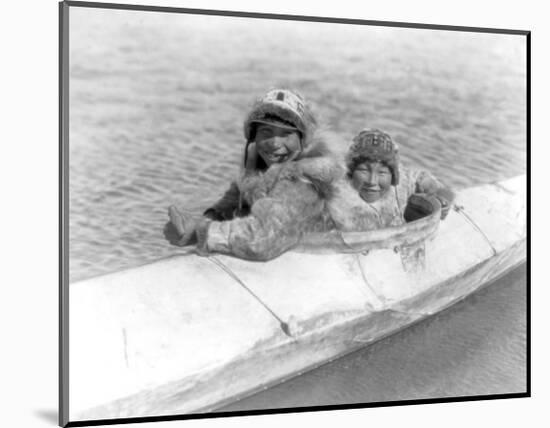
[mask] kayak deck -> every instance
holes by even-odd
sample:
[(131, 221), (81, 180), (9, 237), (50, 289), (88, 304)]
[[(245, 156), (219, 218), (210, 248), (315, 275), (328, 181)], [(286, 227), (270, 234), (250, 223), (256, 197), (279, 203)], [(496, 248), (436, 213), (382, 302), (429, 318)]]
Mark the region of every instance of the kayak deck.
[[(458, 194), (456, 204), (464, 210), (452, 211), (433, 237), (411, 248), (389, 248), (351, 254), (319, 254), (291, 251), (269, 262), (252, 262), (220, 255), (206, 257), (184, 254), (137, 268), (70, 284), (69, 392), (71, 420), (167, 415), (208, 411), (267, 385), (277, 382), (375, 341), (449, 306), (523, 262), (526, 257), (526, 182), (523, 176), (508, 181), (464, 190)], [(288, 332), (281, 328), (281, 322), (289, 326)]]

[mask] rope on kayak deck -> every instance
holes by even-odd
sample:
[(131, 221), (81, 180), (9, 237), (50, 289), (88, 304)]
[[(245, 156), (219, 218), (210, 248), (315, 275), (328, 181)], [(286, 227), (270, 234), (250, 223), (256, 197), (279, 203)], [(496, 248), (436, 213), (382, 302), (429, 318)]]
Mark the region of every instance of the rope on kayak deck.
[(293, 335), (291, 334), (289, 325), (285, 322), (265, 303), (236, 275), (233, 271), (222, 262), (212, 255), (207, 258), (219, 267), (236, 281), (266, 309), (279, 323), (282, 330), (288, 337), (293, 338)]
[(495, 256), (496, 254), (497, 256), (497, 251), (487, 236), (483, 231), (474, 221), (464, 210), (464, 207), (455, 204), (454, 207), (455, 211), (456, 211), (463, 215), (463, 216), (474, 228), (478, 230), (485, 239), (490, 246)]

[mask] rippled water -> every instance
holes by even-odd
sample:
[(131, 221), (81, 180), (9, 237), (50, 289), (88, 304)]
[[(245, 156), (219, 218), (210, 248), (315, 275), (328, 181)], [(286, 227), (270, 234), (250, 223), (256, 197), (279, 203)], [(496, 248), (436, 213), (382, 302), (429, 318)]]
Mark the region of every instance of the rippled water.
[[(430, 169), (451, 186), (458, 188), (504, 179), (526, 172), (526, 79), (525, 46), (523, 37), (452, 32), (258, 20), (71, 8), (70, 83), (70, 281), (142, 264), (174, 253), (162, 236), (167, 206), (174, 203), (198, 212), (217, 199), (236, 174), (243, 144), (242, 121), (253, 99), (270, 87), (283, 85), (296, 88), (315, 103), (325, 125), (348, 140), (365, 125), (385, 129), (400, 145), (404, 163)], [(525, 369), (525, 267), (449, 310), (366, 349), (226, 409), (277, 407), (375, 401), (453, 395), (524, 391)]]
[(514, 36), (246, 19), (141, 12), (72, 8), (71, 13), (70, 82), (70, 281), (136, 265), (172, 254), (173, 250), (163, 239), (162, 228), (167, 219), (166, 208), (173, 202), (198, 212), (217, 199), (236, 174), (243, 144), (242, 122), (253, 99), (271, 87), (282, 85), (296, 88), (314, 102), (325, 125), (348, 141), (364, 126), (379, 127), (389, 132), (400, 145), (404, 163), (430, 169), (445, 181), (456, 188), (507, 178), (526, 171), (525, 43), (522, 37)]

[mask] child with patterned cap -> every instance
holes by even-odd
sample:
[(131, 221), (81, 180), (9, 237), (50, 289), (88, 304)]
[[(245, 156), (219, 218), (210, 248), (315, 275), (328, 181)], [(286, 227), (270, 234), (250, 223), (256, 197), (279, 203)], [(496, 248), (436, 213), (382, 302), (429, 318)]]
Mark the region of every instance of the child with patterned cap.
[(388, 134), (377, 129), (364, 129), (354, 138), (346, 156), (347, 179), (339, 182), (329, 205), (329, 210), (337, 229), (349, 231), (359, 231), (399, 225), (427, 214), (424, 210), (421, 197), (410, 198), (413, 195), (422, 195), (437, 198), (442, 206), (441, 219), (445, 218), (455, 197), (453, 192), (427, 171), (406, 169), (400, 164), (398, 147)]
[(229, 189), (218, 202), (206, 210), (202, 218), (192, 217), (171, 206), (169, 210), (170, 221), (165, 228), (165, 236), (172, 244), (180, 246), (195, 244), (201, 254), (215, 252), (235, 255), (242, 258), (254, 260), (267, 260), (275, 257), (296, 245), (304, 234), (311, 230), (322, 230), (330, 227), (330, 218), (326, 209), (326, 202), (332, 181), (343, 175), (343, 169), (327, 136), (318, 132), (316, 119), (309, 105), (300, 94), (286, 89), (275, 89), (268, 92), (254, 104), (244, 123), (244, 133), (246, 140), (243, 156), (243, 171), (240, 178), (231, 184)]

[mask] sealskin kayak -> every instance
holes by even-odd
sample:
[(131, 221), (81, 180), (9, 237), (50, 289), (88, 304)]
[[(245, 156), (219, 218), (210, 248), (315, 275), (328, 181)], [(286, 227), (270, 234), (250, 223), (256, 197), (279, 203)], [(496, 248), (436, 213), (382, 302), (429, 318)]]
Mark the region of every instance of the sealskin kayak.
[(139, 267), (69, 284), (69, 415), (70, 421), (167, 415), (207, 412), (364, 346), (444, 309), (521, 264), (526, 258), (526, 176), (521, 176), (502, 182), (466, 189), (458, 193), (455, 206), (444, 221), (439, 222), (439, 212), (403, 226), (365, 233), (311, 235), (300, 247), (268, 262), (252, 262), (221, 255), (202, 257), (184, 249), (173, 257)]

